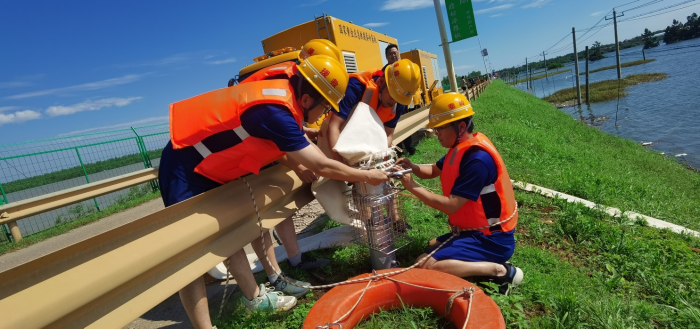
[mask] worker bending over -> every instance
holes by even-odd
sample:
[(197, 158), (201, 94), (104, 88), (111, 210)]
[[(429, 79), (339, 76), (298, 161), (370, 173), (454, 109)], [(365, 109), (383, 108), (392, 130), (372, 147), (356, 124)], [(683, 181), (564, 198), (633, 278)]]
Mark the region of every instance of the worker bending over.
[(437, 96), (430, 107), (428, 128), (433, 128), (441, 145), (449, 149), (446, 155), (434, 164), (417, 165), (406, 159), (400, 159), (396, 165), (412, 169), (413, 174), (422, 179), (429, 179), (441, 176), (442, 195), (435, 194), (416, 183), (411, 174), (404, 175), (401, 180), (404, 187), (427, 205), (447, 214), (452, 232), (436, 238), (429, 243), (429, 250), (418, 258), (421, 259), (454, 234), (458, 234), (422, 264), (422, 268), (445, 272), (460, 277), (470, 278), (474, 281), (489, 281), (499, 284), (501, 293), (507, 294), (511, 286), (515, 286), (522, 281), (523, 271), (507, 262), (513, 254), (515, 247), (514, 233), (518, 218), (513, 189), (505, 164), (493, 144), (482, 133), (473, 133), (474, 125), (472, 120), (474, 112), (470, 103), (463, 94), (452, 92)]
[(372, 93), (369, 105), (376, 113), (383, 124), (388, 138), (388, 148), (392, 145), (394, 131), (402, 113), (396, 110), (396, 104), (409, 105), (413, 96), (420, 86), (421, 76), (419, 66), (407, 59), (397, 61), (391, 65), (387, 65), (384, 70), (377, 69), (351, 74), (346, 92), (339, 106), (339, 112), (333, 113), (323, 124), (319, 138), (319, 145), (326, 155), (331, 156), (336, 160), (343, 161), (342, 157), (337, 153), (332, 151), (336, 144), (339, 136), (354, 107), (362, 101), (364, 93), (368, 91)]
[[(288, 62), (264, 69), (268, 74), (268, 78), (210, 92), (172, 104), (170, 108), (171, 140), (163, 151), (159, 176), (163, 201), (167, 207), (252, 173), (258, 174), (261, 168), (286, 155), (290, 160), (302, 165), (317, 175), (343, 180), (361, 181), (376, 185), (389, 179), (381, 170), (357, 170), (327, 158), (305, 136), (302, 129), (303, 121), (310, 117), (318, 117), (328, 106), (337, 109), (347, 85), (348, 77), (342, 65), (335, 59), (322, 55), (299, 58), (300, 64)], [(241, 289), (246, 307), (251, 310), (288, 310), (296, 304), (296, 299), (256, 283), (242, 248), (230, 257), (229, 270)], [(200, 277), (180, 290), (180, 297), (194, 328), (211, 328), (204, 279)], [(249, 196), (240, 196), (248, 201)]]

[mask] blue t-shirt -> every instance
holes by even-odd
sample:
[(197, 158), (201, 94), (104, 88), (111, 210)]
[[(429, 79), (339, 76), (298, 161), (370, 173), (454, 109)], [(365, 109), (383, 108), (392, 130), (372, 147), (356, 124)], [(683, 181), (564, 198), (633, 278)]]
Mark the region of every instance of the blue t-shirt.
[[(355, 77), (350, 77), (348, 85), (345, 94), (339, 105), (339, 112), (333, 114), (339, 116), (342, 120), (347, 120), (350, 113), (354, 106), (360, 102), (361, 102), (366, 86)], [(396, 114), (394, 118), (384, 123), (384, 126), (390, 128), (395, 128), (401, 115), (406, 112), (407, 106), (396, 103)], [(379, 77), (372, 77), (376, 81)]]
[[(222, 185), (194, 172), (195, 168), (201, 160), (199, 153), (192, 147), (187, 147), (175, 150), (169, 141), (163, 152), (160, 163), (159, 174), (159, 179), (162, 180), (161, 189), (165, 201), (167, 194), (170, 201), (166, 201), (166, 206)], [(271, 104), (256, 105), (245, 111), (241, 117), (242, 126), (250, 136), (273, 141), (281, 151), (286, 152), (298, 151), (310, 145), (308, 141), (290, 111), (281, 105)], [(172, 179), (165, 176), (174, 176), (182, 183), (170, 184)]]
[[(479, 199), (481, 192), (484, 187), (495, 183), (497, 178), (497, 169), (493, 158), (485, 151), (476, 147), (466, 151), (461, 160), (459, 170), (459, 175), (455, 182), (450, 194), (464, 198), (475, 202)], [(443, 156), (435, 165), (442, 170), (445, 159)]]

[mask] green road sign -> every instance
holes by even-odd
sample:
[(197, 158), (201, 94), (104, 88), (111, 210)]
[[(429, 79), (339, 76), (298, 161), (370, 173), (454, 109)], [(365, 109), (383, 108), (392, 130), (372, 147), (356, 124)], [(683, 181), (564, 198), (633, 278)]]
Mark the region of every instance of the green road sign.
[(445, 3), (447, 10), (448, 17), (452, 38), (452, 42), (463, 40), (478, 35), (472, 5), (472, 0), (446, 0)]

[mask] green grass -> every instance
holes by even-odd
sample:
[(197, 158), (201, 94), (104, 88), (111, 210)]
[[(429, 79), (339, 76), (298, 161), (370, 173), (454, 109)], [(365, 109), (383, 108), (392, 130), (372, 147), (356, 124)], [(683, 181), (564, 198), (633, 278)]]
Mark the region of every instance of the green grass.
[[(630, 75), (620, 80), (608, 80), (591, 83), (590, 100), (593, 103), (606, 101), (627, 96), (627, 92), (626, 87), (643, 83), (663, 80), (669, 77), (664, 73), (643, 73)], [(577, 96), (576, 87), (559, 90), (551, 95), (542, 99), (555, 104), (564, 103), (575, 100)], [(586, 90), (586, 86), (582, 84), (581, 89), (582, 99), (585, 99)]]
[[(79, 166), (68, 168), (53, 172), (3, 183), (4, 193), (11, 193), (37, 187), (70, 179), (84, 176), (82, 168)], [(140, 154), (132, 154), (107, 160), (86, 164), (85, 169), (88, 174), (92, 174), (133, 164), (142, 163), (142, 159)], [(150, 159), (155, 159), (161, 156), (162, 150), (148, 151)]]
[[(551, 76), (559, 74), (566, 73), (571, 71), (571, 69), (569, 69), (567, 70), (557, 71), (553, 72), (549, 72), (546, 74), (542, 74), (534, 76), (530, 79), (533, 80), (533, 81), (539, 79), (544, 78), (547, 76)], [(525, 79), (520, 79), (515, 82), (515, 84), (521, 83), (526, 81), (529, 79), (527, 78), (523, 78)]]
[[(492, 295), (510, 328), (700, 328), (700, 239), (648, 227), (643, 222), (622, 218), (612, 218), (597, 210), (516, 190), (516, 198), (520, 206), (516, 253), (511, 261), (525, 270), (525, 280), (510, 296)], [(608, 205), (638, 212), (697, 228), (700, 175), (684, 168), (673, 160), (665, 158), (632, 142), (608, 135), (580, 123), (547, 103), (496, 80), (474, 104), (476, 129), (486, 134), (494, 142), (504, 158), (512, 178), (544, 186)], [(214, 323), (220, 328), (300, 328), (304, 316), (324, 291), (313, 291), (292, 312), (247, 314), (238, 303), (231, 303), (224, 317)], [(404, 205), (415, 242), (398, 251), (397, 258), (404, 266), (412, 263), (432, 238), (447, 232), (445, 215), (413, 199), (406, 199)], [(354, 247), (312, 251), (313, 256), (331, 258), (333, 266), (316, 271), (327, 282), (335, 282), (370, 271), (368, 251)], [(444, 324), (433, 311), (409, 308), (382, 311), (359, 325), (364, 328), (434, 328)], [(447, 152), (433, 137), (422, 142), (412, 160), (416, 163), (433, 163)], [(439, 190), (439, 179), (420, 181), (433, 190)], [(315, 281), (304, 273), (290, 272), (291, 276)], [(281, 266), (289, 271), (285, 261)]]
[[(632, 66), (639, 65), (655, 61), (657, 59), (645, 59), (647, 60), (642, 59), (642, 60), (633, 61), (624, 63), (621, 63), (621, 67), (627, 67)], [(616, 69), (618, 67), (615, 65), (611, 65), (613, 66), (608, 66), (589, 71), (589, 73), (593, 73), (612, 69)], [(585, 71), (579, 74), (580, 75), (586, 75)]]
[(130, 188), (128, 193), (117, 198), (116, 202), (112, 205), (98, 212), (92, 207), (88, 208), (80, 204), (70, 207), (68, 212), (70, 216), (60, 216), (56, 220), (56, 226), (25, 237), (18, 242), (12, 242), (0, 245), (0, 255), (16, 250), (22, 249), (45, 240), (65, 233), (73, 229), (83, 226), (114, 214), (134, 207), (149, 201), (160, 197), (160, 192), (151, 192), (151, 186), (146, 184), (139, 187), (134, 187)]

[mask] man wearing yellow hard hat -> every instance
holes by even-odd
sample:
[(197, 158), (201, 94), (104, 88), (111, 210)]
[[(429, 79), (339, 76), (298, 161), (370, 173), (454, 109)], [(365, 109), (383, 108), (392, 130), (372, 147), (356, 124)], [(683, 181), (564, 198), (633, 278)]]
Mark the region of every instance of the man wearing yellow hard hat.
[(447, 154), (434, 164), (417, 165), (406, 159), (400, 159), (396, 165), (412, 169), (413, 174), (422, 179), (441, 178), (442, 195), (435, 194), (416, 183), (410, 174), (404, 175), (401, 180), (404, 187), (427, 205), (448, 215), (451, 232), (431, 241), (427, 252), (419, 257), (420, 260), (455, 233), (452, 239), (422, 264), (423, 268), (441, 271), (476, 281), (489, 281), (499, 284), (501, 293), (507, 294), (511, 286), (515, 286), (522, 281), (523, 271), (508, 262), (513, 254), (515, 246), (514, 233), (518, 217), (513, 188), (503, 160), (491, 141), (481, 133), (474, 133), (473, 109), (466, 97), (460, 93), (452, 92), (437, 96), (433, 101), (429, 113), (428, 127), (434, 130), (441, 145), (449, 150)]
[[(170, 125), (171, 139), (162, 154), (158, 177), (164, 204), (170, 206), (249, 174), (258, 174), (263, 167), (280, 160), (292, 165), (302, 165), (313, 174), (341, 180), (362, 181), (377, 184), (389, 180), (384, 172), (377, 170), (358, 170), (329, 159), (306, 138), (302, 129), (303, 122), (324, 112), (328, 108), (337, 108), (347, 86), (348, 76), (343, 66), (334, 58), (322, 54), (299, 59), (299, 64), (292, 62), (281, 63), (259, 71), (238, 85), (209, 92), (170, 105)], [(242, 248), (230, 257), (229, 270), (243, 293), (242, 299), (248, 310), (288, 310), (296, 304), (296, 298), (283, 293), (297, 295), (299, 290), (277, 280), (270, 279), (272, 288), (257, 284)], [(204, 281), (201, 277), (181, 289), (180, 298), (194, 328), (211, 328)], [(258, 238), (253, 244), (271, 250), (271, 240), (268, 233), (265, 239)], [(267, 252), (276, 275), (281, 273), (272, 253)]]
[(326, 138), (327, 148), (323, 147), (325, 153), (337, 160), (342, 160), (341, 156), (331, 151), (336, 144), (343, 126), (348, 119), (353, 108), (362, 101), (366, 92), (371, 94), (369, 106), (374, 110), (383, 124), (388, 138), (389, 147), (392, 143), (394, 130), (402, 113), (396, 110), (396, 104), (409, 105), (413, 96), (420, 87), (421, 75), (419, 66), (407, 59), (403, 59), (386, 66), (384, 70), (378, 69), (351, 74), (346, 92), (339, 106), (339, 111), (331, 115), (328, 119), (327, 131), (322, 138)]

